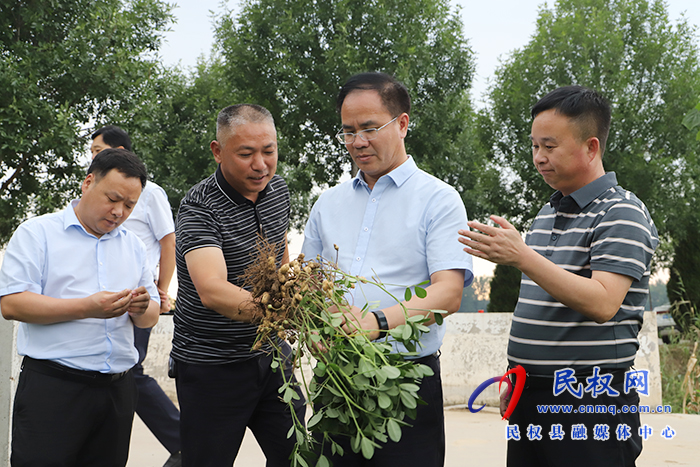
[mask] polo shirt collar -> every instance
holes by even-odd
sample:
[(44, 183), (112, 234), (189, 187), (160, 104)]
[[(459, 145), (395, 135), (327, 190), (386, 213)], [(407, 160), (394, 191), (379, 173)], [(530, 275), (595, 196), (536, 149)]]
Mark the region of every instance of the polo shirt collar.
[[(94, 236), (93, 234), (89, 233), (81, 223), (75, 213), (75, 208), (80, 200), (79, 198), (71, 201), (70, 205), (63, 211), (63, 222), (64, 230), (67, 230), (69, 227), (74, 226), (89, 235)], [(110, 232), (105, 234), (100, 237), (106, 239), (115, 237), (121, 234), (124, 229), (121, 224)]]
[(223, 174), (219, 165), (216, 170), (215, 175), (216, 182), (219, 187), (228, 197), (233, 202), (238, 205), (245, 204), (257, 204), (262, 200), (271, 189), (269, 182), (262, 191), (258, 193), (257, 203), (254, 203), (242, 195), (228, 183)]
[[(418, 169), (414, 160), (409, 154), (407, 160), (403, 162), (400, 166), (380, 178), (388, 177), (388, 179), (392, 180), (397, 187), (402, 186)], [(353, 188), (356, 189), (360, 186), (368, 186), (364, 179), (362, 171), (358, 171), (358, 172), (353, 180)]]
[[(612, 172), (609, 172), (572, 193), (568, 196), (582, 209), (603, 193), (617, 185), (616, 173)], [(550, 198), (550, 204), (558, 211), (562, 199), (565, 198), (560, 191), (556, 191)]]

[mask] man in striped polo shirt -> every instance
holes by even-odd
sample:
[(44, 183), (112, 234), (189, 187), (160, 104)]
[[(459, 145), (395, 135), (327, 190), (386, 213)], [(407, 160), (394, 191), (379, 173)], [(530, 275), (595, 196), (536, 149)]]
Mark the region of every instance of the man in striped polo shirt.
[[(648, 290), (651, 258), (658, 243), (657, 231), (645, 206), (635, 195), (619, 186), (614, 173), (605, 173), (602, 160), (610, 124), (611, 109), (605, 99), (594, 91), (580, 86), (568, 86), (551, 91), (532, 108), (533, 162), (545, 181), (556, 191), (538, 214), (525, 239), (505, 219), (495, 216), (490, 217), (500, 228), (469, 221), (474, 231), (462, 230), (460, 240), (468, 253), (501, 264), (514, 266), (523, 272), (519, 299), (513, 317), (508, 348), (509, 366), (521, 365), (527, 370), (526, 387), (510, 419), (508, 430), (508, 466), (553, 466), (558, 465), (633, 466), (641, 450), (639, 413), (621, 413), (640, 402), (637, 391), (626, 386), (625, 374), (634, 363)], [(603, 413), (580, 413), (577, 408), (588, 404), (616, 409)], [(543, 406), (573, 406), (571, 413), (544, 413)]]
[[(275, 173), (277, 164), (277, 142), (274, 121), (269, 111), (257, 105), (241, 104), (222, 109), (217, 120), (217, 138), (210, 146), (218, 166), (216, 172), (192, 188), (182, 200), (177, 217), (176, 234), (176, 252), (178, 283), (172, 356), (176, 365), (176, 383), (181, 412), (182, 465), (193, 467), (221, 466), (229, 467), (234, 463), (247, 426), (253, 432), (266, 457), (268, 466), (288, 466), (295, 439), (286, 437), (292, 425), (292, 414), (279, 397), (278, 390), (283, 384), (282, 371), (272, 371), (270, 345), (253, 352), (257, 326), (251, 324), (251, 295), (243, 286), (242, 275), (253, 259), (259, 237), (263, 236), (278, 247), (277, 264), (288, 261), (286, 234), (289, 222), (290, 200), (286, 183)], [(296, 416), (303, 421), (305, 409), (301, 392), (296, 408)], [(285, 372), (287, 380), (294, 378), (288, 367)], [(279, 343), (286, 351), (290, 351), (288, 344)]]

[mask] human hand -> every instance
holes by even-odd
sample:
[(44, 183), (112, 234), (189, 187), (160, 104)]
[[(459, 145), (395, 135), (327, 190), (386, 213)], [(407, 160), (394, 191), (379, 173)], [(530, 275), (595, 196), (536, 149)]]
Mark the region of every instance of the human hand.
[(158, 289), (158, 290), (160, 298), (160, 314), (166, 313), (171, 311), (171, 304), (170, 299), (167, 293), (163, 290), (159, 288)]
[(111, 292), (105, 291), (96, 293), (87, 297), (88, 303), (88, 310), (86, 318), (92, 318), (107, 319), (120, 316), (127, 312), (132, 303), (132, 291), (129, 289), (125, 289), (119, 292)]
[(131, 291), (132, 302), (128, 309), (129, 315), (141, 315), (145, 313), (150, 303), (150, 296), (145, 287), (145, 285)]
[(370, 340), (376, 340), (380, 335), (379, 324), (375, 315), (369, 311), (365, 311), (355, 306), (350, 306), (341, 310), (343, 313), (343, 322), (341, 326), (344, 332), (351, 334), (358, 332), (368, 332), (368, 336)]
[(521, 234), (504, 218), (497, 216), (489, 216), (499, 227), (490, 226), (473, 221), (468, 222), (469, 227), (475, 230), (459, 230), (459, 241), (468, 247), (463, 250), (470, 254), (496, 263), (518, 267), (529, 249), (523, 240)]
[(510, 401), (511, 391), (509, 390), (505, 390), (507, 391), (502, 392), (499, 397), (500, 401), (499, 407), (501, 416), (504, 417), (507, 409), (507, 407)]

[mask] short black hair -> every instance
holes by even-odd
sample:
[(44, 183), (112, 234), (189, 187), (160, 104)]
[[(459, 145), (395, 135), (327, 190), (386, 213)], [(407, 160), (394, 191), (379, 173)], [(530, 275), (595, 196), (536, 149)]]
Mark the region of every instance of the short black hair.
[(601, 155), (604, 153), (609, 133), (611, 121), (611, 107), (607, 100), (594, 90), (579, 85), (572, 85), (555, 89), (542, 98), (532, 107), (531, 114), (533, 119), (540, 113), (552, 109), (569, 118), (579, 128), (579, 137), (582, 142), (592, 136), (597, 137), (600, 142)]
[(97, 136), (102, 135), (104, 143), (113, 148), (119, 148), (120, 146), (129, 151), (132, 151), (132, 145), (130, 137), (124, 130), (117, 126), (113, 125), (107, 125), (95, 131), (91, 137), (93, 141)]
[(336, 103), (336, 111), (340, 113), (345, 99), (352, 91), (359, 90), (374, 90), (378, 92), (382, 100), (383, 104), (392, 115), (397, 116), (403, 113), (410, 114), (411, 105), (411, 101), (409, 93), (405, 85), (392, 76), (385, 73), (375, 72), (367, 72), (354, 75), (347, 80), (340, 90)]
[(145, 165), (135, 154), (128, 150), (119, 148), (109, 148), (98, 153), (92, 161), (87, 173), (94, 173), (97, 181), (108, 174), (111, 170), (115, 169), (124, 175), (129, 178), (139, 178), (141, 183), (142, 189), (145, 187), (147, 180), (147, 171)]

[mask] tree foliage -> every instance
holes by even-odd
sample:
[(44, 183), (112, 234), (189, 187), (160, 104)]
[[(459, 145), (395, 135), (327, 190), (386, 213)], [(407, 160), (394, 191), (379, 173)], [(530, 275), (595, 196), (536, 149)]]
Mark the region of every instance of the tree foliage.
[(221, 86), (223, 69), (219, 60), (215, 57), (207, 60), (201, 59), (194, 71), (187, 72), (177, 69), (158, 69), (158, 79), (152, 80), (138, 92), (107, 112), (101, 124), (111, 123), (121, 126), (130, 133), (134, 151), (146, 164), (150, 177), (166, 190), (173, 212), (177, 212), (180, 201), (191, 187), (215, 171), (216, 164), (208, 144), (216, 138), (216, 121), (218, 110), (230, 104), (225, 88)]
[(0, 245), (4, 245), (16, 227), (28, 214), (49, 212), (65, 205), (68, 199), (77, 193), (84, 169), (85, 140), (82, 129), (94, 118), (148, 80), (155, 66), (155, 52), (170, 19), (169, 6), (160, 0), (9, 0), (3, 2), (0, 20), (0, 115)]
[[(552, 192), (533, 167), (530, 146), (531, 106), (549, 91), (564, 85), (579, 84), (598, 90), (612, 103), (613, 115), (611, 131), (603, 161), (607, 171), (615, 171), (621, 185), (637, 194), (647, 205), (663, 239), (682, 239), (695, 232), (692, 228), (699, 216), (697, 212), (698, 148), (693, 136), (682, 125), (683, 118), (695, 103), (688, 99), (700, 95), (700, 75), (695, 30), (682, 17), (675, 26), (670, 22), (664, 1), (630, 0), (560, 0), (551, 8), (544, 6), (540, 10), (535, 34), (525, 47), (514, 52), (497, 70), (495, 84), (490, 93), (493, 136), (491, 163), (502, 169), (502, 192), (492, 203), (522, 230), (533, 217)], [(677, 258), (686, 255), (682, 249), (676, 249), (673, 256)], [(679, 248), (686, 243), (675, 243)]]
[[(365, 71), (383, 71), (394, 75), (407, 85), (412, 96), (413, 109), (407, 147), (421, 167), (457, 187), (463, 194), (475, 188), (480, 178), (475, 174), (484, 167), (478, 163), (473, 141), (473, 115), (468, 96), (473, 74), (473, 54), (463, 36), (461, 21), (444, 0), (396, 0), (353, 2), (342, 0), (313, 1), (293, 0), (248, 0), (243, 6), (239, 16), (225, 15), (217, 20), (216, 34), (224, 61), (225, 77), (237, 100), (258, 103), (268, 108), (276, 118), (280, 148), (280, 170), (287, 181), (296, 200), (294, 216), (297, 225), (302, 224), (314, 187), (333, 186), (350, 167), (350, 160), (344, 147), (339, 146), (333, 137), (339, 128), (339, 118), (335, 110), (335, 99), (341, 85), (353, 74)], [(468, 207), (479, 198), (465, 195)]]
[(497, 131), (494, 141), (495, 162), (510, 170), (501, 177), (509, 196), (503, 196), (502, 210), (523, 223), (533, 216), (552, 192), (532, 166), (529, 135), (531, 123), (530, 108), (541, 96), (561, 85), (578, 84), (596, 89), (609, 99), (613, 108), (613, 121), (604, 161), (607, 170), (617, 171), (620, 184), (637, 194), (648, 206), (657, 224), (664, 232), (670, 213), (668, 207), (682, 203), (690, 183), (684, 169), (697, 161), (697, 147), (681, 123), (691, 104), (687, 97), (698, 95), (700, 80), (694, 30), (682, 19), (674, 28), (662, 1), (612, 0), (561, 0), (552, 10), (544, 7), (540, 10), (536, 32), (529, 44), (506, 60), (496, 73), (496, 84), (491, 92), (492, 114)]
[(501, 265), (497, 265), (494, 271), (494, 275), (491, 281), (490, 286), (489, 302), (487, 312), (513, 312), (518, 301), (520, 284), (522, 273), (516, 268), (511, 266)]

